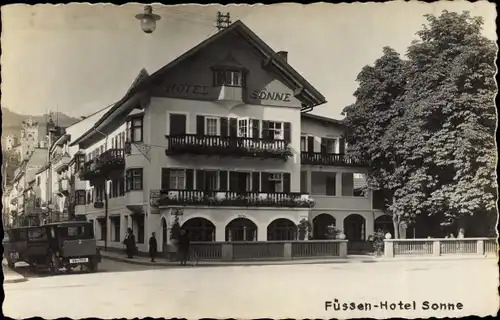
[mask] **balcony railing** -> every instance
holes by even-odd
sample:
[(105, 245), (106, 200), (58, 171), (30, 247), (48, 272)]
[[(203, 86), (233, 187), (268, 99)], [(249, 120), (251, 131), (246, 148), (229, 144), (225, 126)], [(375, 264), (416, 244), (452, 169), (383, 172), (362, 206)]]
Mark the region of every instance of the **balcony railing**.
[(166, 153), (167, 155), (186, 154), (205, 155), (262, 158), (271, 158), (287, 160), (293, 155), (289, 146), (288, 141), (282, 140), (272, 140), (256, 138), (238, 137), (204, 136), (193, 134), (184, 134), (186, 135), (166, 136), (168, 146)]
[(294, 260), (314, 258), (320, 258), (324, 259), (333, 258), (347, 258), (347, 240), (318, 240), (310, 241), (260, 241), (250, 242), (246, 241), (238, 242), (191, 242), (192, 251), (195, 251), (200, 260), (242, 261), (261, 260)]
[(80, 179), (85, 180), (92, 180), (100, 178), (109, 177), (112, 172), (119, 171), (123, 171), (125, 167), (124, 153), (123, 149), (111, 149), (106, 151), (94, 159), (90, 160), (86, 162), (83, 169), (80, 174)]
[(314, 200), (306, 194), (296, 193), (273, 193), (251, 192), (204, 191), (196, 190), (156, 190), (151, 192), (150, 201), (152, 206), (165, 206), (188, 205), (221, 206), (261, 207), (284, 207), (309, 208), (314, 206)]
[(71, 161), (71, 157), (66, 153), (62, 154), (60, 154), (56, 156), (53, 160), (54, 166), (55, 171), (58, 172), (68, 168), (69, 162)]
[(309, 165), (332, 166), (362, 166), (366, 165), (366, 164), (353, 158), (351, 158), (344, 154), (336, 154), (316, 152), (301, 152), (301, 161), (302, 165)]
[(386, 258), (417, 256), (459, 256), (464, 255), (497, 256), (498, 250), (496, 239), (490, 238), (455, 238), (451, 239), (396, 239), (384, 240), (384, 254)]

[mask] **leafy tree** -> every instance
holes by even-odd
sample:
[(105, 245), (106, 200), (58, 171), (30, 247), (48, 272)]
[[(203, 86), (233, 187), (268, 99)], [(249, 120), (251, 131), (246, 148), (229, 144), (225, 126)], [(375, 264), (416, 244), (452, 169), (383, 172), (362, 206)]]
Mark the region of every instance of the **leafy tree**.
[[(481, 35), (482, 20), (465, 12), (460, 14), (443, 11), (439, 17), (427, 15), (428, 24), (417, 33), (421, 39), (412, 43), (407, 52), (408, 60), (403, 63), (402, 73), (394, 73), (385, 83), (401, 82), (405, 85), (395, 100), (386, 102), (390, 120), (372, 120), (381, 116), (379, 108), (366, 108), (366, 104), (373, 104), (391, 94), (391, 87), (380, 85), (377, 90), (374, 79), (368, 84), (361, 82), (358, 91), (369, 92), (366, 96), (356, 95), (357, 102), (345, 110), (351, 148), (349, 152), (366, 160), (375, 155), (370, 165), (370, 177), (373, 185), (388, 190), (385, 195), (390, 201), (387, 210), (393, 215), (395, 223), (412, 222), (419, 216), (437, 216), (442, 226), (456, 226), (466, 221), (469, 226), (472, 216), (476, 225), (483, 223), (482, 229), (496, 217), (496, 152), (494, 136), (496, 124), (496, 115), (494, 101), (496, 86), (494, 79), (496, 48), (494, 43)], [(374, 133), (370, 141), (369, 134), (360, 134), (358, 129), (352, 127), (360, 122), (368, 125), (374, 123), (379, 128), (369, 130)], [(383, 69), (376, 69), (375, 79), (384, 77)], [(377, 61), (387, 60), (385, 55)]]
[[(383, 50), (383, 56), (376, 61), (373, 67), (365, 66), (358, 76), (359, 88), (355, 91), (356, 103), (343, 109), (345, 127), (344, 137), (349, 146), (349, 155), (368, 164), (369, 168), (367, 178), (368, 186), (375, 190), (380, 190), (380, 194), (388, 204), (392, 201), (394, 192), (402, 187), (401, 172), (397, 169), (395, 148), (392, 143), (394, 137), (387, 134), (387, 130), (400, 115), (401, 111), (396, 108), (396, 102), (404, 95), (406, 82), (404, 70), (405, 64), (396, 51), (387, 46)], [(393, 215), (396, 231), (399, 224), (399, 216)]]

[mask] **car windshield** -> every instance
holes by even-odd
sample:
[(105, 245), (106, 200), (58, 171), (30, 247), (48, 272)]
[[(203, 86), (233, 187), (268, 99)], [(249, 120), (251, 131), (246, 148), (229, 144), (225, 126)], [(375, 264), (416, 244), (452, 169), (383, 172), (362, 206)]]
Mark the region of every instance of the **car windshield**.
[(29, 242), (33, 242), (46, 241), (47, 239), (47, 233), (45, 228), (35, 228), (31, 229), (28, 229), (28, 237), (27, 237)]
[(91, 239), (94, 237), (93, 233), (93, 229), (91, 225), (90, 224), (86, 224), (84, 225), (79, 225), (59, 226), (58, 229), (58, 233), (60, 238), (65, 239)]

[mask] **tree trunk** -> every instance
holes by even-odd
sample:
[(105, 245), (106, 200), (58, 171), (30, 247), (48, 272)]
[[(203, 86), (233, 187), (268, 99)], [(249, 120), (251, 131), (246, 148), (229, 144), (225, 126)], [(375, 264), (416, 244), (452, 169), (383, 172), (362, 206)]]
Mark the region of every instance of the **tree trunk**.
[[(400, 232), (399, 234), (400, 228), (400, 216), (394, 213), (392, 213), (393, 221), (394, 233), (393, 238), (395, 239), (399, 239), (400, 237)], [(395, 201), (394, 197), (393, 196), (393, 205)]]

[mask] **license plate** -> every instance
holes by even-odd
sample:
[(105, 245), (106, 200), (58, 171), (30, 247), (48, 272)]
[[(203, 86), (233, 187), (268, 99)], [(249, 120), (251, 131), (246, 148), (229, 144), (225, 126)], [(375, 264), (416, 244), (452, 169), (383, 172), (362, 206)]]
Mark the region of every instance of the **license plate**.
[(88, 262), (88, 258), (77, 258), (73, 259), (71, 259), (68, 261), (72, 264), (77, 263), (86, 263)]

